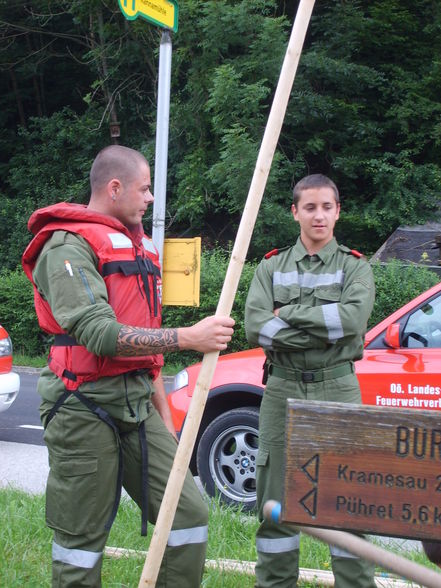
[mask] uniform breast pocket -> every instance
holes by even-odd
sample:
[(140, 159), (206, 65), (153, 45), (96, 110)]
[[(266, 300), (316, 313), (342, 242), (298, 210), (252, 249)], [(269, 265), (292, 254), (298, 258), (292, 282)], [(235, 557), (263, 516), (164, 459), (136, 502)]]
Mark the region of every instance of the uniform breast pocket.
[(299, 302), (300, 296), (300, 287), (298, 284), (284, 285), (279, 284), (274, 286), (274, 300), (277, 305), (278, 302), (281, 306), (289, 304), (293, 304)]
[(315, 289), (314, 294), (316, 301), (316, 305), (321, 305), (339, 302), (341, 299), (342, 293), (342, 289), (340, 285), (335, 284), (328, 286), (320, 286)]

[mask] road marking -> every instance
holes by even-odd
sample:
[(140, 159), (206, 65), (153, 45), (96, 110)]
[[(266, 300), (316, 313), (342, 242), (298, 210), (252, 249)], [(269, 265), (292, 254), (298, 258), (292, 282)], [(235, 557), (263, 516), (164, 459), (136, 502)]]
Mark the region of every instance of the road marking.
[(19, 428), (25, 428), (30, 429), (43, 430), (44, 428), (43, 426), (29, 425), (20, 425)]

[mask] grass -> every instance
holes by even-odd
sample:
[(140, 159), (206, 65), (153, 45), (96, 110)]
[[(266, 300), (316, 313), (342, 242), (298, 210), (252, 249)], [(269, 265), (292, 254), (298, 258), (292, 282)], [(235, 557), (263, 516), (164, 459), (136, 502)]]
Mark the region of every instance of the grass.
[[(0, 509), (3, 523), (0, 529), (0, 574), (2, 585), (11, 588), (20, 588), (24, 586), (37, 586), (41, 588), (50, 588), (51, 568), (51, 531), (46, 528), (44, 520), (44, 495), (31, 496), (21, 491), (12, 489), (1, 489), (0, 494)], [(227, 559), (255, 561), (256, 557), (254, 537), (258, 524), (255, 516), (222, 505), (217, 501), (211, 501), (207, 560)], [(147, 550), (152, 530), (150, 525), (148, 539), (140, 537), (140, 521), (139, 510), (133, 502), (126, 498), (122, 502), (106, 546), (143, 551)], [(103, 588), (137, 588), (145, 560), (144, 552), (138, 556), (115, 558), (104, 556), (102, 574)], [(301, 568), (331, 570), (330, 558), (328, 547), (307, 536), (302, 536), (300, 563)], [(253, 588), (254, 576), (237, 573), (233, 573), (207, 567), (202, 584), (203, 588)], [(421, 552), (413, 551), (406, 554), (408, 558), (435, 569)], [(317, 583), (303, 583), (302, 586), (314, 587)], [(398, 544), (396, 552), (401, 553)]]
[[(0, 529), (0, 569), (1, 585), (10, 588), (20, 588), (24, 586), (37, 586), (41, 588), (49, 588), (51, 575), (51, 550), (52, 532), (45, 526), (44, 511), (44, 495), (30, 496), (21, 491), (12, 489), (1, 489), (0, 494), (0, 507), (3, 523)], [(215, 500), (210, 510), (208, 559), (228, 558), (255, 561), (254, 538), (257, 522), (254, 516), (240, 513), (230, 508), (221, 506)], [(107, 542), (108, 546), (117, 547), (146, 552), (152, 531), (151, 524), (147, 539), (140, 536), (140, 516), (138, 507), (128, 499), (123, 499), (116, 519)], [(137, 587), (143, 569), (145, 553), (136, 556), (119, 558), (105, 557), (102, 570), (103, 586), (107, 588)], [(253, 587), (253, 577), (236, 573), (232, 574), (213, 569), (207, 569), (203, 582), (203, 588), (221, 588)]]
[[(37, 368), (44, 368), (47, 364), (47, 356), (41, 356), (33, 357), (29, 356), (19, 353), (14, 353), (13, 360), (14, 366), (21, 366)], [(164, 366), (162, 371), (163, 375), (169, 376), (173, 376), (180, 371), (186, 366), (182, 365), (184, 364), (170, 363), (165, 362), (165, 366)]]
[(40, 368), (44, 367), (47, 363), (47, 356), (29, 356), (16, 352), (14, 352), (13, 358), (13, 362), (14, 366), (22, 366), (29, 367)]

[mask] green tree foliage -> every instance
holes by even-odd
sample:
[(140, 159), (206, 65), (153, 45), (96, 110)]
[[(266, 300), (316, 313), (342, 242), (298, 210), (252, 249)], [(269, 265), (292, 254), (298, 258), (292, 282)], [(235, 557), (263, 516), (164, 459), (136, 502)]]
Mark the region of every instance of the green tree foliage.
[(15, 268), (31, 236), (27, 229), (28, 218), (35, 209), (61, 201), (86, 202), (89, 191), (89, 169), (100, 143), (100, 135), (89, 133), (96, 122), (92, 108), (80, 116), (67, 107), (49, 117), (36, 117), (29, 119), (27, 127), (20, 127), (18, 145), (10, 161), (9, 172), (3, 187), (4, 193), (0, 200), (0, 258), (2, 267)]
[[(331, 176), (340, 188), (343, 206), (337, 237), (369, 255), (398, 225), (424, 222), (438, 214), (440, 195), (441, 102), (441, 4), (428, 0), (322, 0), (315, 5), (290, 102), (252, 240), (250, 257), (258, 258), (268, 249), (290, 243), (297, 234), (290, 212), (291, 188), (306, 173), (322, 172)], [(157, 76), (160, 29), (141, 20), (125, 21), (116, 1), (98, 0), (37, 0), (27, 3), (0, 1), (0, 121), (3, 131), (0, 141), (0, 264), (13, 269), (28, 238), (24, 225), (32, 208), (63, 199), (84, 200), (87, 196), (87, 171), (96, 150), (111, 142), (108, 125), (120, 122), (120, 143), (141, 149), (153, 163), (155, 137)], [(225, 245), (234, 238), (249, 187), (297, 5), (279, 0), (180, 0), (179, 32), (173, 36), (173, 51), (167, 218), (167, 236), (203, 235), (205, 246)]]
[[(226, 240), (233, 238), (247, 196), (275, 85), (277, 81), (286, 47), (289, 23), (283, 15), (278, 16), (276, 3), (269, 0), (233, 2), (225, 0), (210, 0), (206, 2), (188, 2), (189, 14), (182, 17), (181, 34), (190, 42), (184, 46), (178, 45), (175, 58), (176, 80), (172, 106), (171, 143), (179, 148), (183, 155), (171, 175), (172, 193), (170, 208), (178, 224), (190, 223), (194, 231), (204, 231), (205, 237), (211, 241)], [(294, 237), (295, 231), (289, 212), (290, 188), (292, 169), (283, 152), (279, 150), (274, 160), (266, 191), (270, 196), (270, 206), (259, 216), (253, 239), (256, 244), (255, 252), (262, 253), (273, 240), (275, 223), (288, 241)]]
[(366, 245), (369, 252), (400, 224), (414, 224), (431, 218), (438, 208), (440, 196), (439, 142), (437, 123), (441, 109), (439, 101), (439, 83), (440, 43), (438, 33), (441, 22), (439, 5), (423, 0), (417, 2), (389, 0), (378, 2), (329, 2), (321, 4), (322, 14), (316, 19), (313, 42), (305, 60), (308, 70), (309, 58), (322, 64), (313, 76), (308, 75), (308, 86), (315, 80), (312, 96), (320, 95), (323, 112), (319, 117), (323, 129), (304, 127), (307, 134), (315, 140), (321, 137), (325, 148), (318, 155), (330, 162), (329, 172), (336, 178), (344, 197), (344, 212), (340, 226), (340, 234), (355, 236), (357, 246)]

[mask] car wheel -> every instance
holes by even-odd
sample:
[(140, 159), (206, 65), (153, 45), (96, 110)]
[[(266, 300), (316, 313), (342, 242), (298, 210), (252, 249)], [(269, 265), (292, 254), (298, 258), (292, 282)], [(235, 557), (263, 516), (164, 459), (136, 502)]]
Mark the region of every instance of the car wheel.
[(259, 409), (254, 407), (232, 409), (217, 417), (205, 430), (198, 445), (197, 454), (197, 468), (200, 479), (208, 494), (213, 497), (218, 493), (223, 501), (230, 504), (241, 503), (243, 510), (251, 510), (255, 507), (256, 497), (256, 468), (258, 444), (258, 431)]

